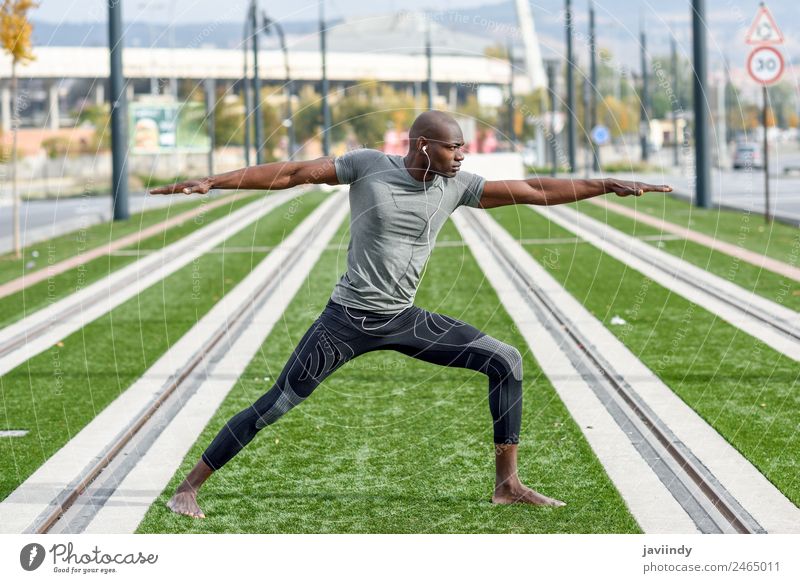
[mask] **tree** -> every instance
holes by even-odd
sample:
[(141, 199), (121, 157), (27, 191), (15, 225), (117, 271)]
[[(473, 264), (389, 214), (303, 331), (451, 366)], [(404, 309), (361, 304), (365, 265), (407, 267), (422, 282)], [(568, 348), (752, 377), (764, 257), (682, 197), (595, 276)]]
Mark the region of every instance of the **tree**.
[(282, 125), (283, 117), (279, 111), (278, 107), (272, 105), (267, 99), (269, 93), (269, 89), (265, 87), (262, 90), (262, 99), (260, 108), (263, 122), (264, 134), (264, 149), (266, 162), (272, 162), (277, 160), (274, 152), (281, 140), (286, 134), (286, 127)]
[(414, 98), (404, 92), (398, 92), (391, 84), (379, 82), (373, 79), (363, 79), (346, 89), (343, 96), (335, 102), (333, 110), (334, 123), (332, 129), (332, 138), (336, 142), (350, 134), (358, 143), (366, 147), (379, 149), (383, 147), (386, 130), (393, 129), (401, 132), (408, 130), (415, 116), (415, 107)]
[(224, 146), (240, 145), (244, 144), (244, 104), (241, 95), (226, 95), (216, 101), (214, 110), (215, 118), (215, 143)]
[(315, 92), (311, 87), (306, 86), (301, 89), (299, 97), (299, 105), (293, 113), (293, 122), (295, 130), (295, 135), (298, 147), (302, 147), (309, 141), (313, 139), (319, 139), (321, 135), (321, 123), (322, 117), (321, 96)]
[(25, 63), (34, 59), (31, 49), (31, 40), (32, 26), (28, 18), (28, 11), (39, 5), (32, 0), (2, 0), (0, 7), (0, 43), (4, 52), (10, 56), (12, 61), (11, 95), (12, 101), (12, 145), (11, 158), (14, 246), (15, 257), (19, 258), (21, 254), (20, 231), (20, 206), (18, 198), (16, 168), (17, 150), (18, 116), (17, 81), (16, 68), (19, 63)]
[(669, 56), (654, 58), (651, 63), (650, 79), (651, 117), (655, 119), (671, 119), (672, 112), (691, 111), (693, 100), (693, 80), (691, 63), (686, 59), (678, 58), (677, 77), (677, 88), (672, 75), (671, 60)]
[(790, 118), (795, 111), (795, 94), (796, 90), (793, 84), (787, 81), (784, 81), (775, 85), (769, 89), (769, 97), (770, 107), (774, 116), (773, 125), (783, 128), (790, 127)]
[(87, 124), (93, 127), (95, 131), (93, 142), (90, 146), (95, 152), (110, 150), (111, 146), (110, 111), (109, 105), (106, 103), (95, 105), (87, 105), (81, 109), (78, 115), (78, 121), (82, 124)]

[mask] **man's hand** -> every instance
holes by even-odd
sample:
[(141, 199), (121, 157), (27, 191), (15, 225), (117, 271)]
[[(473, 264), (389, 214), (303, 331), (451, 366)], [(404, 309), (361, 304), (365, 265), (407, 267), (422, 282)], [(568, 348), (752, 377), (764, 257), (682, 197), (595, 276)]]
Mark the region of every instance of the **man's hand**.
[(672, 187), (668, 185), (655, 185), (637, 181), (628, 181), (612, 179), (605, 181), (609, 193), (613, 192), (619, 196), (640, 196), (647, 192), (672, 192)]
[(203, 194), (207, 194), (213, 187), (212, 182), (210, 178), (205, 178), (201, 180), (192, 180), (161, 187), (150, 190), (150, 194), (171, 194), (180, 193), (188, 195), (196, 193)]

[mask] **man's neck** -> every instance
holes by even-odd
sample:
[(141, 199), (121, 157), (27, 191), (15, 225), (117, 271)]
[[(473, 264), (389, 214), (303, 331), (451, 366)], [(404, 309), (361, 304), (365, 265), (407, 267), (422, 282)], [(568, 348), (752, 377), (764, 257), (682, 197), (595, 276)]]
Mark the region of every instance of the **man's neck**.
[(433, 172), (429, 172), (424, 168), (420, 167), (414, 160), (407, 156), (403, 158), (405, 170), (416, 180), (423, 182), (431, 181), (435, 179), (435, 175)]

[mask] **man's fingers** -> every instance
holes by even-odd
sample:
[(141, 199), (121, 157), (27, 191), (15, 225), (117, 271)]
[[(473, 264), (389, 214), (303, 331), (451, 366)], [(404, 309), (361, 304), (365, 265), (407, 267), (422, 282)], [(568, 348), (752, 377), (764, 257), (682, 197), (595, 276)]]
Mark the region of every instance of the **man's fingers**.
[(668, 185), (657, 185), (645, 184), (640, 186), (645, 189), (646, 192), (672, 192), (672, 187)]
[(180, 193), (188, 195), (190, 194), (197, 193), (206, 194), (208, 189), (205, 183), (197, 181), (190, 181), (188, 182), (176, 183), (171, 185), (160, 187), (150, 190), (150, 194), (171, 194)]
[(179, 193), (190, 194), (192, 190), (192, 187), (188, 187), (183, 184), (179, 183), (153, 189), (149, 192), (152, 194), (170, 194)]

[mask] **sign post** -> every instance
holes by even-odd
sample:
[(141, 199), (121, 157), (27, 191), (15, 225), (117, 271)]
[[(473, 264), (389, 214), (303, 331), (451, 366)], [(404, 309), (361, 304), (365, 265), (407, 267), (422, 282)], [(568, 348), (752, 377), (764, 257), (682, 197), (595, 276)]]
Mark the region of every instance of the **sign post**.
[(764, 215), (766, 223), (771, 220), (770, 204), (768, 138), (768, 86), (779, 81), (783, 73), (784, 67), (784, 60), (782, 54), (774, 45), (779, 45), (783, 43), (783, 37), (771, 13), (763, 1), (745, 38), (747, 44), (756, 45), (748, 56), (747, 63), (748, 72), (755, 82), (762, 85), (763, 105), (763, 151), (765, 194), (765, 208)]

